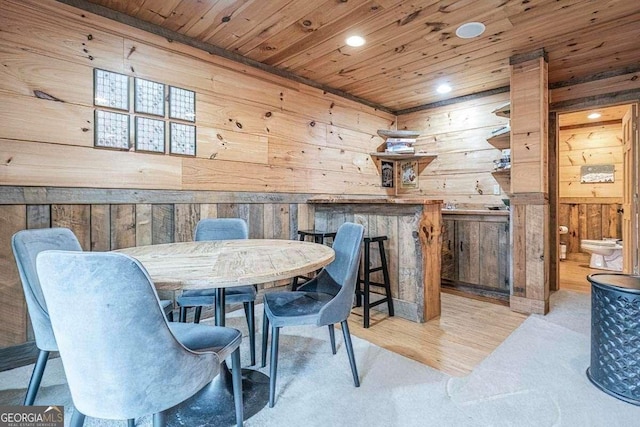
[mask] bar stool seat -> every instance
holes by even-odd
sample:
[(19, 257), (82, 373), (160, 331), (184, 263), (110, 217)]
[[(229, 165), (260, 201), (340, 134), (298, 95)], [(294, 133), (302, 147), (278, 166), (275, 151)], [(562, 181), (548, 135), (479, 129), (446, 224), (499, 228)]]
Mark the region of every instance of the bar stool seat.
[[(394, 316), (394, 309), (390, 286), (390, 281), (386, 256), (384, 245), (384, 241), (389, 238), (385, 235), (379, 236), (365, 236), (363, 240), (364, 244), (364, 249), (363, 276), (359, 278), (355, 288), (356, 303), (356, 307), (360, 307), (364, 304), (363, 310), (364, 320), (364, 328), (369, 328), (370, 324), (370, 309), (386, 302), (388, 310), (389, 316)], [(371, 266), (371, 262), (370, 255), (371, 245), (377, 243), (379, 248), (381, 265), (376, 266)], [(373, 302), (370, 301), (370, 286), (375, 286), (384, 288), (385, 292), (385, 297)], [(371, 274), (378, 271), (382, 271), (384, 282), (373, 282), (370, 278)], [(363, 289), (359, 288), (362, 283)]]
[[(311, 237), (314, 243), (325, 244), (325, 240), (330, 238), (332, 243), (334, 240), (337, 232), (318, 230), (313, 229), (311, 230), (298, 230), (297, 234), (298, 234), (300, 241), (306, 241), (307, 237)], [(297, 276), (292, 279), (292, 291), (296, 290), (298, 286), (311, 279), (311, 277), (305, 276)], [(303, 279), (305, 281), (299, 284), (298, 281), (299, 279)]]

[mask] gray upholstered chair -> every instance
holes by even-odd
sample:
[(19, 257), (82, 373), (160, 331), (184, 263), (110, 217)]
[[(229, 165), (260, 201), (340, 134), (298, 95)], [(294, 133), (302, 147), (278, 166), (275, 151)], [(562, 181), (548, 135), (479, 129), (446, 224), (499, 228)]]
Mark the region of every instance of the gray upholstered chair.
[(21, 280), (37, 346), (39, 353), (25, 396), (24, 405), (32, 405), (35, 400), (48, 359), (50, 352), (59, 350), (51, 326), (46, 306), (36, 271), (36, 257), (41, 251), (55, 249), (71, 251), (82, 251), (80, 244), (73, 232), (66, 228), (50, 228), (45, 229), (22, 230), (12, 236), (12, 248)]
[[(72, 231), (67, 228), (47, 228), (43, 229), (22, 230), (14, 234), (12, 238), (12, 248), (21, 280), (39, 354), (25, 397), (24, 405), (32, 405), (35, 400), (48, 359), (50, 352), (58, 350), (51, 326), (47, 310), (36, 271), (36, 257), (41, 251), (50, 250), (82, 251), (81, 245)], [(166, 315), (172, 320), (172, 300), (162, 300), (161, 304)]]
[[(231, 240), (236, 239), (248, 239), (248, 228), (246, 222), (239, 218), (211, 218), (200, 220), (196, 226), (194, 240), (199, 241)], [(232, 287), (225, 289), (225, 304), (233, 304), (242, 303), (247, 321), (250, 341), (250, 351), (251, 365), (255, 365), (255, 328), (254, 309), (257, 292), (255, 285)], [(194, 320), (198, 324), (203, 306), (215, 304), (215, 289), (205, 289), (203, 290), (185, 290), (176, 300), (180, 308), (180, 322), (186, 321), (187, 309), (192, 306), (196, 308)]]
[(347, 319), (351, 310), (358, 272), (361, 247), (364, 229), (362, 225), (351, 223), (344, 223), (338, 230), (332, 247), (336, 253), (334, 261), (324, 268), (317, 276), (294, 291), (266, 293), (264, 297), (264, 313), (262, 347), (262, 367), (266, 366), (266, 356), (269, 325), (271, 325), (270, 391), (269, 402), (270, 407), (274, 406), (277, 367), (279, 332), (280, 328), (287, 326), (304, 325), (329, 326), (332, 352), (336, 354), (335, 345), (334, 324), (340, 323), (341, 325), (355, 386), (360, 386)]
[(220, 365), (228, 355), (232, 356), (233, 385), (237, 424), (242, 426), (243, 410), (239, 345), (241, 341), (241, 333), (235, 329), (205, 325), (168, 323), (160, 306), (158, 296), (147, 272), (138, 261), (124, 254), (59, 251), (44, 251), (37, 256), (37, 271), (75, 408), (71, 423), (73, 427), (83, 426), (85, 415), (107, 419), (131, 419), (153, 414), (154, 426), (162, 426), (165, 422), (163, 412), (189, 398), (210, 382), (220, 372)]

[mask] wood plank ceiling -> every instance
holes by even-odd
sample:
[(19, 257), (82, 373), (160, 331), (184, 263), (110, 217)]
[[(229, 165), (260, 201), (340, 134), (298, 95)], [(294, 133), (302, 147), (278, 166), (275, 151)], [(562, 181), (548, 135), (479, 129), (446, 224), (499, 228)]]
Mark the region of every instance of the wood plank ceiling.
[[(509, 57), (543, 48), (549, 56), (549, 81), (551, 85), (586, 79), (595, 74), (640, 68), (640, 1), (634, 0), (247, 0), (89, 0), (90, 2), (279, 69), (396, 112), (447, 99), (509, 86)], [(486, 32), (478, 38), (462, 39), (455, 36), (457, 26), (470, 21), (483, 22)], [(345, 37), (357, 33), (367, 39), (366, 45), (358, 48), (346, 46)], [(436, 94), (435, 87), (446, 82), (454, 89), (446, 95)]]

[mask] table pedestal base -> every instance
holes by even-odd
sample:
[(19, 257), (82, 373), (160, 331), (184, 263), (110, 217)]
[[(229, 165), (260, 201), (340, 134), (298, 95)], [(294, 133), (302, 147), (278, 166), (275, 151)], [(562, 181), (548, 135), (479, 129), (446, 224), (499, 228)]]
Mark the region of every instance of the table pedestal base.
[[(184, 402), (166, 411), (167, 427), (177, 426), (186, 427), (211, 426), (235, 426), (236, 424), (231, 371), (222, 363), (221, 372), (213, 381), (192, 397)], [(269, 397), (269, 377), (258, 371), (243, 368), (242, 375), (244, 414), (244, 420), (247, 420), (265, 407)], [(166, 391), (171, 394), (171, 389)]]

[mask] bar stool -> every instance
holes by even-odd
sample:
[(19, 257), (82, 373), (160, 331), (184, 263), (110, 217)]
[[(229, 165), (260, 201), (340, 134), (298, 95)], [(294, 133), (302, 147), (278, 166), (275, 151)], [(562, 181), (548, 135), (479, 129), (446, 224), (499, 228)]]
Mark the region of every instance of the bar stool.
[[(364, 300), (364, 306), (363, 310), (364, 316), (364, 328), (369, 328), (370, 324), (370, 315), (369, 310), (373, 307), (387, 302), (389, 316), (394, 316), (394, 310), (389, 278), (388, 267), (384, 245), (384, 241), (387, 240), (387, 236), (366, 236), (364, 239), (364, 256), (363, 277), (358, 280), (355, 291), (356, 299), (356, 307), (362, 306), (362, 300)], [(379, 248), (381, 264), (375, 267), (370, 266), (370, 251), (372, 243), (377, 243)], [(374, 285), (385, 289), (385, 297), (374, 302), (370, 302), (370, 286)], [(384, 283), (370, 281), (370, 274), (382, 270)], [(362, 291), (359, 284), (363, 284), (363, 289)]]
[[(325, 231), (315, 230), (298, 230), (299, 241), (305, 241), (307, 237), (312, 237), (314, 243), (325, 244), (325, 239), (331, 238), (332, 243), (335, 238), (336, 232)], [(306, 281), (311, 279), (310, 277), (304, 276), (297, 276), (292, 279), (292, 291), (296, 290), (298, 286), (298, 279), (302, 279)]]

